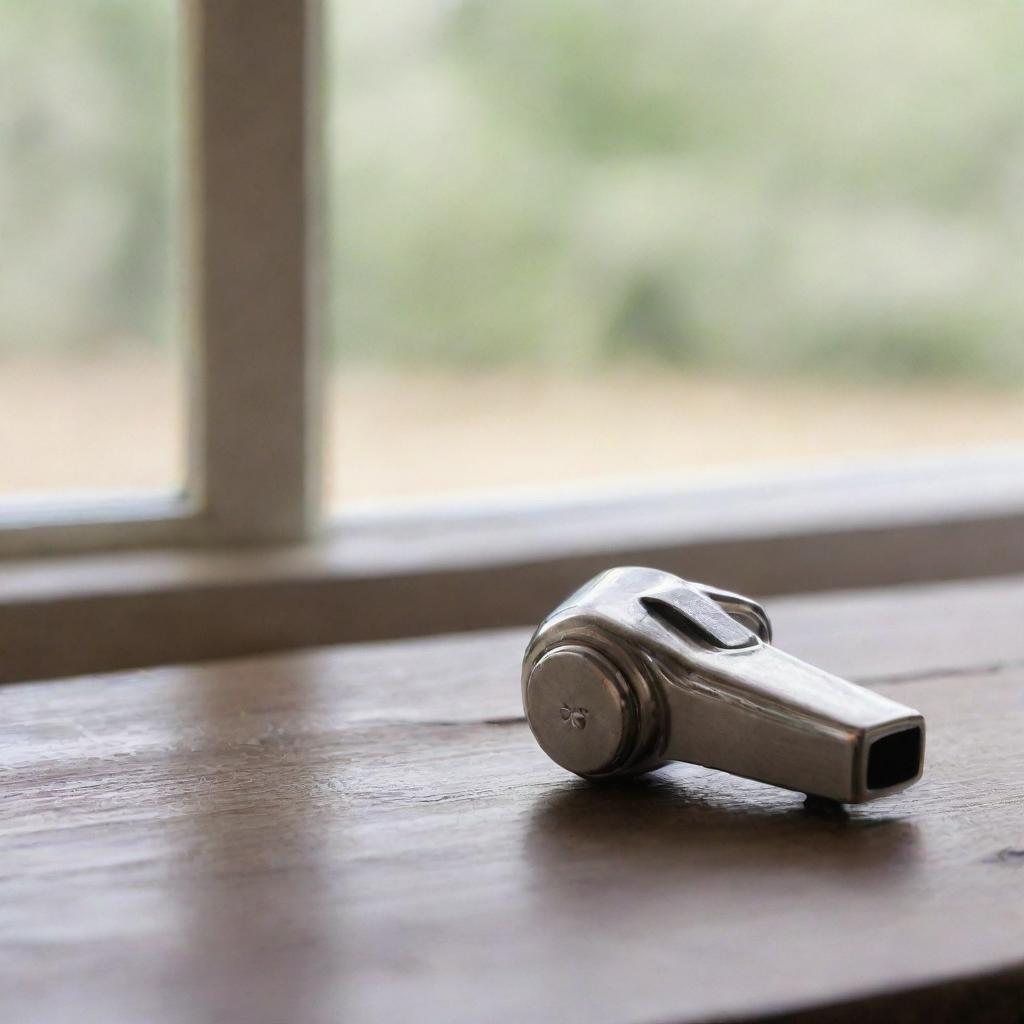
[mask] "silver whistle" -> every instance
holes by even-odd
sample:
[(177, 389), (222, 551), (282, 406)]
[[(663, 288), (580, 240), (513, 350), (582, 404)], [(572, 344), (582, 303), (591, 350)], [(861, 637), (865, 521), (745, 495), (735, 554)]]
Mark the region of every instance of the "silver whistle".
[(690, 762), (834, 801), (858, 803), (890, 794), (913, 784), (922, 773), (925, 723), (919, 712), (801, 661), (773, 646), (770, 620), (762, 607), (752, 599), (647, 568), (621, 567), (599, 574), (552, 611), (534, 633), (523, 660), (522, 693), (527, 722), (542, 749), (562, 768), (591, 779), (650, 771), (670, 761)]

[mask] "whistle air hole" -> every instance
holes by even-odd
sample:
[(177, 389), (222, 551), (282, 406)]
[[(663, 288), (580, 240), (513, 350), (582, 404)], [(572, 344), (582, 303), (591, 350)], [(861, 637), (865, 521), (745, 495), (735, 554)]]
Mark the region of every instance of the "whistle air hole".
[(868, 751), (867, 786), (870, 790), (886, 789), (915, 778), (920, 770), (922, 743), (921, 728), (913, 727), (883, 736), (872, 743)]

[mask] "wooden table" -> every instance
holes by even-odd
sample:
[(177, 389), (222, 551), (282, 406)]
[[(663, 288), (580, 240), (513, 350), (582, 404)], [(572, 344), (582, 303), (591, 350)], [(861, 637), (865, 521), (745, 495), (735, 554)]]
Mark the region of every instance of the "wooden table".
[(1024, 579), (781, 600), (770, 604), (780, 646), (921, 709), (929, 725), (925, 780), (904, 794), (836, 816), (805, 807), (801, 796), (680, 764), (633, 785), (596, 788), (565, 775), (540, 753), (521, 718), (518, 673), (526, 630), (314, 651), (284, 656), (8, 686), (0, 690), (0, 1021), (15, 1022), (433, 1022), (678, 1022), (788, 1017), (835, 1020), (1020, 1021), (1024, 1008)]

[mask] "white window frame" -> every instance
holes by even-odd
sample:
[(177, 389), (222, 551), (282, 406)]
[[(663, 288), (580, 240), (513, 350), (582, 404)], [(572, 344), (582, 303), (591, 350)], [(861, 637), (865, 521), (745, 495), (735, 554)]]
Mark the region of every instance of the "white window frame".
[(529, 623), (589, 574), (613, 563), (651, 563), (724, 586), (759, 594), (1024, 572), (1024, 452), (1016, 448), (867, 464), (852, 468), (677, 490), (642, 488), (577, 497), (351, 510), (321, 529), (320, 401), (320, 86), (321, 0), (182, 0), (187, 31), (192, 373), (189, 479), (186, 496), (71, 504), (0, 504), (0, 681), (268, 651), (299, 646)]

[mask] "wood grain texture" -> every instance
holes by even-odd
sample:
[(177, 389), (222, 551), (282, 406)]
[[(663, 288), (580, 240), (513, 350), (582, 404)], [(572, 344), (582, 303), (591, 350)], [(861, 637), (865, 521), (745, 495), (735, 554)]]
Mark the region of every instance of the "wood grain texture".
[(289, 1022), (465, 1021), (674, 1022), (732, 1019), (1019, 1021), (1024, 1010), (1024, 634), (1008, 626), (1020, 610), (986, 588), (960, 584), (943, 595), (837, 595), (774, 606), (780, 644), (923, 710), (930, 726), (924, 781), (903, 794), (835, 816), (805, 808), (800, 796), (682, 764), (630, 785), (594, 788), (562, 773), (537, 749), (521, 719), (517, 681), (524, 631), (332, 649), (225, 663), (3, 687), (0, 691), (0, 1013), (2, 1021)]

